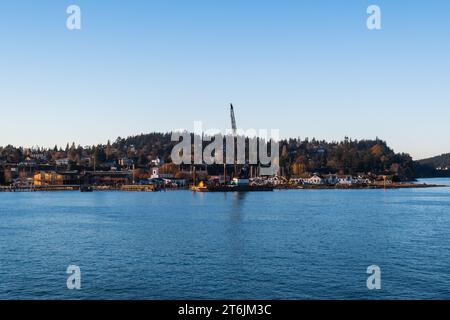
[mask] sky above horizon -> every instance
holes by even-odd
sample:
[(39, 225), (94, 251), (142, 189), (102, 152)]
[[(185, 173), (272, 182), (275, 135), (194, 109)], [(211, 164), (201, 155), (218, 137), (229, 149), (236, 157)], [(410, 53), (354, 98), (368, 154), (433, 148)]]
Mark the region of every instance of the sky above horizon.
[[(438, 0), (419, 1), (313, 0), (305, 1), (223, 0), (159, 1), (15, 0), (0, 3), (0, 145), (52, 147), (74, 142), (81, 145), (104, 143), (109, 139), (157, 131), (167, 132), (181, 128), (193, 130), (194, 121), (202, 121), (205, 128), (227, 129), (230, 125), (229, 103), (234, 103), (238, 128), (279, 129), (282, 137), (305, 137), (329, 140), (382, 138), (397, 152), (407, 152), (417, 159), (450, 152), (450, 2)], [(69, 31), (66, 27), (66, 8), (72, 4), (80, 5), (82, 29)], [(367, 8), (372, 3), (381, 7), (382, 29), (370, 31), (366, 28)]]

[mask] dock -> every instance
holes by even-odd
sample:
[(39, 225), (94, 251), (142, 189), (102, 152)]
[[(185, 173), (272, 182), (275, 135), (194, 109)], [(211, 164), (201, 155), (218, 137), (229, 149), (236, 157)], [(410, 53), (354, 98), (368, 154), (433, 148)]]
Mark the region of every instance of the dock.
[(142, 192), (152, 192), (156, 191), (156, 187), (153, 185), (124, 185), (119, 189), (122, 191)]
[(47, 186), (29, 186), (25, 187), (11, 186), (1, 186), (0, 188), (0, 192), (41, 192), (45, 191), (46, 192), (67, 191), (79, 191), (81, 186), (77, 185), (49, 185)]
[(274, 190), (274, 187), (270, 186), (259, 186), (237, 185), (220, 185), (218, 186), (194, 187), (192, 189), (193, 191), (198, 192), (269, 192)]

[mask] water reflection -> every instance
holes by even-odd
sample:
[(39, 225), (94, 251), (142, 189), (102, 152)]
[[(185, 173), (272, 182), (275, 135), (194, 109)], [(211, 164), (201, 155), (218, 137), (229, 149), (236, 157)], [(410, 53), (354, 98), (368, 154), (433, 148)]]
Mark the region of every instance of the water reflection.
[(247, 231), (244, 222), (246, 208), (245, 204), (248, 193), (234, 192), (232, 193), (224, 193), (224, 199), (229, 205), (228, 210), (229, 222), (227, 225), (225, 252), (224, 251), (227, 261), (227, 265), (231, 268), (236, 268), (236, 270), (240, 270), (245, 265), (245, 261), (247, 240)]
[(239, 192), (235, 192), (231, 194), (230, 195), (232, 199), (231, 202), (231, 208), (230, 217), (232, 222), (241, 222), (244, 216), (245, 198), (246, 200), (247, 194), (248, 193)]

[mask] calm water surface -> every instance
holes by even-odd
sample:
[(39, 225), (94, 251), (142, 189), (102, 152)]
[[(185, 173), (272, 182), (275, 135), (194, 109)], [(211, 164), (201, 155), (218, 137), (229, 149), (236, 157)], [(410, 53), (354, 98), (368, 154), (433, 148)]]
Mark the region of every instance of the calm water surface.
[[(52, 193), (0, 193), (0, 299), (334, 299), (370, 299), (393, 298), (420, 299), (450, 299), (450, 188), (379, 190), (309, 190), (238, 194), (226, 193), (197, 194), (187, 191), (148, 193), (97, 192), (91, 193), (68, 192)], [(366, 286), (366, 268), (374, 263), (382, 269), (382, 290), (370, 292)], [(77, 292), (66, 288), (66, 267), (71, 264), (81, 266), (82, 288)], [(450, 180), (435, 179), (431, 181), (450, 184)]]

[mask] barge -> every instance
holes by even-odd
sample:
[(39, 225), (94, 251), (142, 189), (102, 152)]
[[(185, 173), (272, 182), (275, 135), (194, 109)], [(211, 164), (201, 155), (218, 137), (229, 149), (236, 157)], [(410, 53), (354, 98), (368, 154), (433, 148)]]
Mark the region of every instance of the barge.
[(195, 192), (269, 192), (274, 190), (274, 186), (264, 186), (244, 184), (238, 184), (216, 185), (205, 185), (202, 181), (198, 186), (194, 186), (190, 189)]

